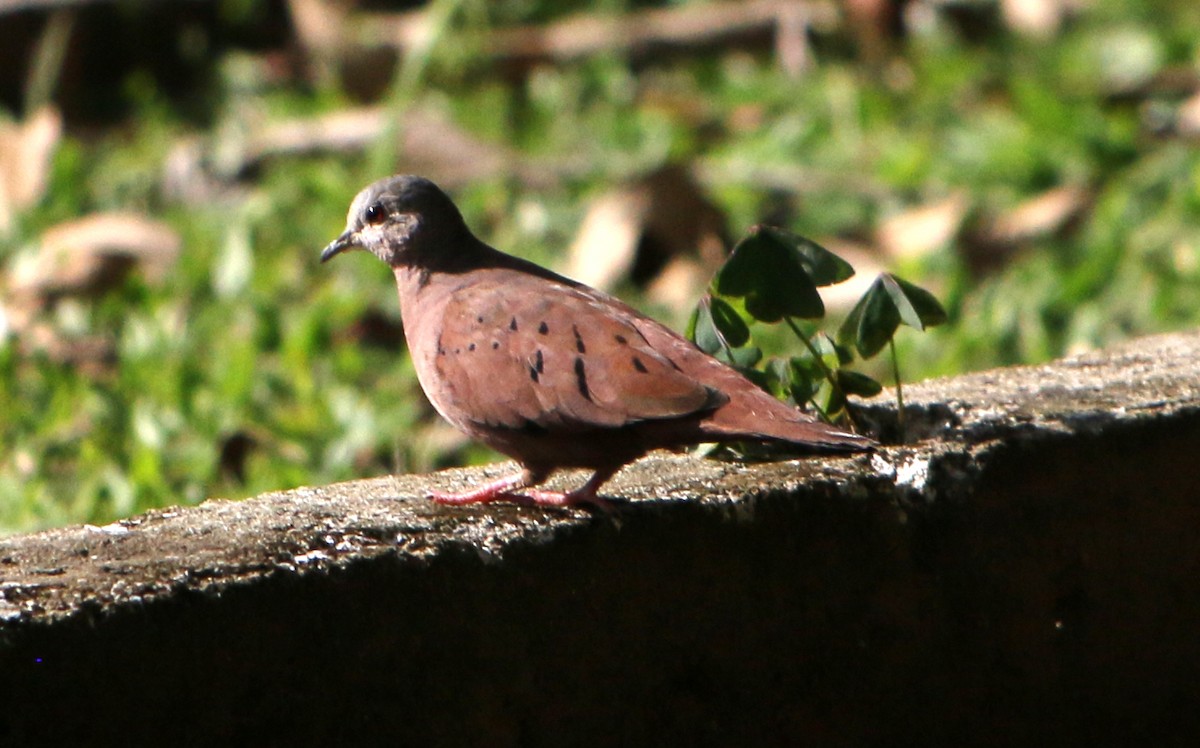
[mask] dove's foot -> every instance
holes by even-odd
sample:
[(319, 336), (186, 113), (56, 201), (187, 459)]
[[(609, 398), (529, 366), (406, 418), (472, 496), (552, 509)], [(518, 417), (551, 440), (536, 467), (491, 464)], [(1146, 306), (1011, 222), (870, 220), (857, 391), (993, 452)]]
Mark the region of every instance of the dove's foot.
[(502, 499), (519, 500), (523, 497), (518, 492), (525, 487), (538, 484), (545, 480), (547, 474), (526, 469), (520, 473), (506, 477), (472, 490), (456, 493), (434, 492), (429, 496), (437, 503), (451, 505), (463, 505), (489, 502)]
[(567, 493), (551, 491), (528, 491), (524, 492), (534, 504), (544, 506), (576, 506), (584, 504), (590, 504), (610, 513), (614, 511), (612, 504), (606, 500), (598, 496), (598, 489), (617, 471), (613, 469), (603, 469), (595, 472), (584, 485), (577, 489)]
[(506, 477), (472, 490), (458, 493), (433, 492), (430, 497), (437, 503), (449, 505), (462, 505), (491, 502), (498, 500), (509, 500), (517, 503), (544, 506), (566, 507), (590, 504), (611, 513), (613, 508), (609, 502), (598, 496), (598, 489), (617, 471), (613, 469), (597, 470), (582, 487), (568, 493), (540, 490), (522, 490), (528, 487), (538, 485), (548, 477), (548, 473), (526, 469), (520, 473)]
[(525, 503), (531, 503), (538, 506), (569, 507), (589, 504), (610, 513), (615, 511), (611, 503), (592, 492), (588, 493), (578, 490), (566, 493), (553, 491), (542, 491), (537, 490), (524, 492), (522, 496), (516, 497), (519, 502), (522, 497), (526, 499)]

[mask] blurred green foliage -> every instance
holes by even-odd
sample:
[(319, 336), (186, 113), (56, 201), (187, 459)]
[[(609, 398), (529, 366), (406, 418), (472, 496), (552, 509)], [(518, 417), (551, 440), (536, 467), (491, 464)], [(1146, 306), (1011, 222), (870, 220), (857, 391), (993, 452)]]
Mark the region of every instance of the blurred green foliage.
[[(634, 67), (614, 54), (534, 70), (520, 79), (493, 72), (473, 41), (494, 24), (553, 20), (569, 9), (540, 0), (495, 4), (439, 2), (444, 20), (426, 53), (408, 61), (389, 90), (391, 106), (439, 108), (476, 136), (515, 149), (522, 159), (572, 164), (559, 187), (535, 189), (503, 174), (454, 191), (476, 233), (502, 249), (555, 266), (578, 225), (586, 200), (619, 179), (671, 162), (701, 163), (734, 235), (764, 220), (804, 235), (869, 241), (887, 216), (961, 192), (969, 197), (967, 227), (950, 247), (889, 268), (933, 291), (947, 306), (949, 325), (896, 341), (908, 379), (1041, 359), (1143, 333), (1195, 325), (1200, 316), (1200, 148), (1170, 130), (1179, 105), (1191, 92), (1151, 85), (1169, 71), (1200, 72), (1200, 5), (1191, 0), (1148, 3), (1095, 0), (1049, 39), (1024, 38), (995, 23), (985, 34), (968, 34), (937, 12), (915, 19), (884, 66), (864, 65), (847, 39), (817, 40), (814, 67), (798, 79), (781, 72), (769, 51), (667, 57)], [(167, 280), (153, 284), (137, 274), (96, 300), (70, 299), (58, 305), (49, 320), (68, 335), (105, 335), (116, 342), (116, 365), (97, 372), (23, 350), (12, 334), (0, 340), (0, 533), (79, 521), (101, 523), (142, 509), (493, 457), (472, 447), (441, 454), (423, 437), (431, 416), (403, 352), (351, 333), (371, 311), (398, 322), (391, 276), (374, 261), (318, 266), (318, 251), (340, 231), (350, 198), (386, 164), (406, 162), (387, 147), (355, 156), (310, 156), (267, 160), (233, 190), (203, 205), (182, 205), (162, 193), (162, 165), (179, 139), (197, 134), (213, 143), (236, 143), (247, 122), (337, 110), (354, 102), (332, 79), (314, 85), (262, 76), (241, 51), (218, 51), (205, 86), (184, 102), (166, 95), (147, 74), (133, 73), (121, 90), (130, 118), (100, 133), (71, 130), (56, 155), (47, 196), (0, 239), (0, 267), (35, 246), (41, 233), (58, 222), (104, 208), (141, 211), (168, 221), (184, 239), (181, 260)], [(967, 238), (973, 226), (1059, 184), (1085, 187), (1090, 200), (1079, 225), (1025, 242), (984, 273), (972, 264)], [(226, 3), (231, 23), (254, 14), (254, 3)]]

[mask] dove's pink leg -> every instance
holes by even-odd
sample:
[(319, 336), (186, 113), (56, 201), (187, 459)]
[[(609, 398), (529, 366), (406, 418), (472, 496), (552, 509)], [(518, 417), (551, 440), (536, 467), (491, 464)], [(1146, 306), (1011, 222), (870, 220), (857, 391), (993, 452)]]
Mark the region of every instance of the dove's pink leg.
[(468, 491), (456, 493), (433, 492), (430, 497), (437, 503), (452, 505), (461, 505), (490, 502), (499, 499), (508, 499), (519, 500), (523, 497), (515, 492), (526, 487), (539, 484), (548, 477), (548, 473), (543, 471), (535, 471), (527, 468), (518, 473)]
[(616, 468), (597, 470), (582, 487), (568, 493), (549, 491), (521, 491), (526, 487), (539, 485), (549, 476), (546, 472), (526, 469), (520, 473), (506, 477), (472, 490), (458, 493), (433, 492), (431, 496), (434, 502), (450, 505), (461, 505), (490, 502), (503, 499), (543, 506), (573, 506), (581, 504), (591, 504), (607, 511), (612, 511), (611, 505), (597, 495), (599, 487), (615, 474)]

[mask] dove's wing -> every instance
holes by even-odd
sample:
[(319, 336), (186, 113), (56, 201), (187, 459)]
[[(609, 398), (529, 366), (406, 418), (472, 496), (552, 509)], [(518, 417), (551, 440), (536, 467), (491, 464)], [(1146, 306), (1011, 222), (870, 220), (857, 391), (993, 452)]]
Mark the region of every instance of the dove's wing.
[(564, 429), (572, 431), (618, 427), (645, 420), (677, 418), (712, 409), (728, 400), (723, 394), (680, 370), (670, 359), (651, 346), (630, 317), (632, 310), (606, 295), (585, 288), (566, 285), (511, 270), (495, 270), (458, 291), (445, 307), (434, 361), (443, 412), (461, 413), (474, 424), (491, 427)]

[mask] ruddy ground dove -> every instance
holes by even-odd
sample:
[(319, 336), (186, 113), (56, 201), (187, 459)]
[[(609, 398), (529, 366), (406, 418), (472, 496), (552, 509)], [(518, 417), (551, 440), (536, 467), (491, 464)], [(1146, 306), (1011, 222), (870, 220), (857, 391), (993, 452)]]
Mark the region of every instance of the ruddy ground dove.
[[(432, 495), (435, 502), (465, 504), (508, 498), (549, 505), (604, 504), (596, 492), (617, 470), (651, 450), (715, 441), (752, 440), (787, 442), (812, 451), (850, 451), (870, 448), (872, 440), (827, 425), (774, 398), (665, 326), (649, 318), (614, 297), (497, 250), (473, 236), (451, 199), (426, 178), (406, 175), (379, 180), (358, 193), (350, 208), (345, 231), (322, 251), (323, 262), (348, 249), (366, 249), (390, 266), (395, 276), (406, 338), (421, 386), (438, 413), (466, 434), (517, 460), (522, 472), (462, 493)], [(532, 490), (558, 468), (587, 468), (595, 471), (582, 487), (568, 493)]]

